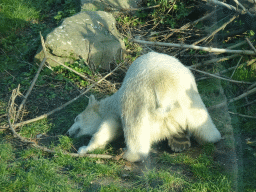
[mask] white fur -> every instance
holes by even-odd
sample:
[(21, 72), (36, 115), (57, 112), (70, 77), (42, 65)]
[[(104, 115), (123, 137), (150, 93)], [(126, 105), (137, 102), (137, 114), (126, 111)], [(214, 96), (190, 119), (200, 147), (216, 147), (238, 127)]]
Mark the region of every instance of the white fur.
[(198, 92), (194, 77), (188, 68), (187, 68), (175, 58), (167, 55), (154, 52), (151, 52), (140, 57), (132, 63), (126, 75), (121, 87), (115, 94), (100, 101), (96, 101), (94, 96), (90, 96), (88, 106), (75, 120), (75, 122), (68, 131), (68, 134), (72, 135), (76, 134), (77, 137), (84, 135), (93, 135), (93, 136), (88, 146), (82, 146), (77, 153), (82, 154), (95, 149), (104, 147), (110, 142), (121, 134), (123, 129), (127, 150), (123, 157), (132, 162), (141, 160), (148, 156), (152, 143), (172, 136), (186, 130), (193, 134), (199, 142), (216, 142), (220, 140), (221, 136), (219, 132), (213, 123), (201, 98)]

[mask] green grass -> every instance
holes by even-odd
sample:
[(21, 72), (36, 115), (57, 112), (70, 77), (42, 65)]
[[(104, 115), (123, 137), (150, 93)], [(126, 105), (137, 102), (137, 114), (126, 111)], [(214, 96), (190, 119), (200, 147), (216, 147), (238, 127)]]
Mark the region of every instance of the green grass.
[[(172, 155), (168, 153), (163, 153), (158, 159), (158, 166), (149, 168), (146, 165), (140, 173), (136, 170), (124, 171), (125, 163), (123, 160), (117, 161), (100, 160), (87, 158), (75, 158), (58, 153), (54, 156), (49, 156), (34, 148), (21, 149), (15, 149), (11, 144), (2, 141), (0, 145), (0, 154), (1, 158), (0, 162), (0, 190), (3, 191), (65, 191), (69, 190), (76, 191), (82, 191), (91, 188), (95, 188), (102, 191), (189, 191), (230, 191), (231, 187), (229, 180), (225, 174), (221, 174), (219, 165), (212, 160), (207, 154), (199, 155), (196, 159), (185, 154), (177, 155), (179, 154)], [(173, 167), (180, 167), (177, 171)]]
[(7, 33), (7, 31), (15, 31), (20, 29), (26, 26), (30, 22), (31, 22), (35, 21), (39, 19), (40, 13), (39, 9), (36, 7), (31, 6), (33, 1), (29, 0), (23, 1), (25, 0), (16, 1), (18, 0), (2, 0), (0, 4), (1, 8), (1, 12), (0, 15), (1, 19), (0, 30), (1, 33)]

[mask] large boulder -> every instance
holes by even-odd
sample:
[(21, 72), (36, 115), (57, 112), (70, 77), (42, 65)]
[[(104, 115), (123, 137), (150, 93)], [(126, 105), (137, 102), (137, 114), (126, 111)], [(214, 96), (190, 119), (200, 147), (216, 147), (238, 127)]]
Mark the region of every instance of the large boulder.
[[(55, 28), (52, 32), (47, 35), (46, 40), (46, 46), (49, 52), (54, 59), (62, 63), (67, 62), (73, 62), (78, 59), (84, 59), (84, 61), (89, 63), (92, 66), (98, 68), (109, 69), (109, 64), (115, 60), (121, 60), (123, 51), (121, 51), (125, 49), (125, 46), (121, 36), (117, 30), (115, 24), (115, 20), (113, 16), (107, 12), (99, 11), (89, 12), (91, 11), (85, 11), (65, 19), (59, 27)], [(44, 55), (41, 50), (34, 58), (41, 61)], [(52, 66), (57, 66), (57, 63), (49, 59), (47, 62)]]

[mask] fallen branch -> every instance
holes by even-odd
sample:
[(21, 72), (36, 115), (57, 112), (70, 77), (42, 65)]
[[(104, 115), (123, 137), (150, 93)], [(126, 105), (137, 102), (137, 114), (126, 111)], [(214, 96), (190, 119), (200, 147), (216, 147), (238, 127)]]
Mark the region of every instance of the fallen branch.
[[(253, 89), (248, 91), (240, 95), (239, 96), (232, 99), (231, 99), (227, 102), (228, 104), (234, 102), (243, 98), (254, 93), (256, 93), (256, 88)], [(222, 103), (209, 107), (208, 110), (216, 109), (217, 108), (224, 107), (226, 104), (226, 102), (222, 102)]]
[(210, 13), (196, 20), (197, 21), (190, 22), (184, 25), (178, 29), (174, 29), (174, 31), (170, 34), (165, 37), (164, 40), (167, 40), (169, 38), (175, 33), (182, 30), (189, 28), (189, 27), (194, 25), (201, 21), (202, 21), (210, 17), (216, 13), (215, 9), (214, 11), (213, 11)]
[(256, 53), (256, 49), (255, 48), (249, 39), (246, 37), (246, 40), (255, 53)]
[(194, 68), (207, 65), (214, 63), (216, 63), (229, 60), (229, 59), (234, 58), (240, 55), (236, 54), (233, 54), (235, 55), (231, 55), (226, 57), (216, 58), (206, 61), (202, 62), (204, 63), (200, 63), (190, 66), (193, 68)]
[(44, 58), (39, 66), (38, 70), (26, 94), (24, 97), (23, 101), (22, 102), (19, 107), (16, 118), (16, 120), (18, 120), (20, 113), (26, 101), (34, 86), (36, 81), (37, 80), (41, 70), (42, 70), (43, 67), (47, 58), (47, 54), (45, 46), (44, 40), (40, 32), (41, 41), (43, 49), (44, 54)]
[(202, 73), (209, 76), (219, 79), (227, 81), (234, 83), (249, 84), (253, 84), (249, 82), (239, 81), (234, 80), (225, 78), (214, 74), (209, 73), (199, 70), (195, 69), (191, 67), (189, 67), (190, 69), (197, 72)]
[(84, 79), (91, 82), (96, 82), (94, 81), (82, 74), (69, 67), (64, 64), (62, 64), (62, 63), (57, 61), (51, 57), (48, 58), (55, 62), (67, 69), (78, 75)]
[(230, 20), (225, 23), (220, 27), (214, 31), (209, 35), (207, 37), (203, 38), (200, 40), (196, 42), (196, 44), (201, 42), (202, 41), (206, 41), (210, 38), (212, 37), (219, 32), (219, 31), (224, 30), (225, 27), (238, 17), (238, 15), (234, 15)]
[(228, 111), (230, 114), (237, 115), (241, 117), (249, 118), (256, 119), (256, 116), (251, 116), (242, 114), (236, 113), (229, 111)]
[(241, 56), (234, 70), (233, 71), (232, 75), (230, 76), (231, 80), (233, 76), (234, 75), (236, 70), (240, 64), (241, 60), (242, 60), (243, 56)]
[(132, 41), (136, 43), (152, 45), (157, 46), (177, 47), (180, 48), (187, 48), (192, 49), (205, 51), (209, 52), (220, 53), (228, 53), (241, 54), (252, 55), (256, 55), (256, 53), (254, 51), (246, 50), (235, 50), (225, 49), (217, 48), (205, 47), (193, 45), (181, 44), (170, 43), (156, 42), (147, 41), (134, 39), (130, 39), (130, 41)]
[(249, 85), (248, 89), (251, 89), (256, 86), (256, 82), (254, 83), (250, 86)]
[(256, 88), (254, 88), (242, 94), (237, 97), (234, 98), (228, 101), (230, 102), (227, 103), (231, 103), (241, 99), (245, 97), (254, 93), (256, 93)]
[(230, 9), (230, 10), (238, 12), (239, 14), (243, 14), (247, 12), (247, 14), (251, 16), (252, 17), (253, 15), (248, 11), (246, 11), (238, 9), (235, 7), (229, 4), (222, 2), (221, 2), (217, 0), (207, 0), (207, 2), (222, 6), (223, 7)]
[(244, 11), (251, 16), (253, 15), (237, 0), (234, 0), (236, 4), (242, 8), (243, 10)]
[(236, 106), (236, 108), (239, 108), (248, 106), (254, 103), (256, 103), (256, 98), (255, 100), (245, 104), (244, 105)]

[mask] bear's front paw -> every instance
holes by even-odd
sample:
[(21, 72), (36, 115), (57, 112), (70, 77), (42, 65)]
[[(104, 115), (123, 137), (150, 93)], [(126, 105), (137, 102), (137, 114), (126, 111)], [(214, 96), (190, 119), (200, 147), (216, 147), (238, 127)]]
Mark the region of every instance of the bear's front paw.
[(82, 146), (84, 147), (80, 147), (78, 151), (78, 154), (83, 155), (81, 154), (86, 154), (88, 151), (88, 146)]
[(126, 151), (123, 156), (123, 158), (131, 162), (137, 162), (142, 161), (142, 162), (146, 159), (146, 155), (143, 155), (135, 152), (133, 153), (129, 151)]

